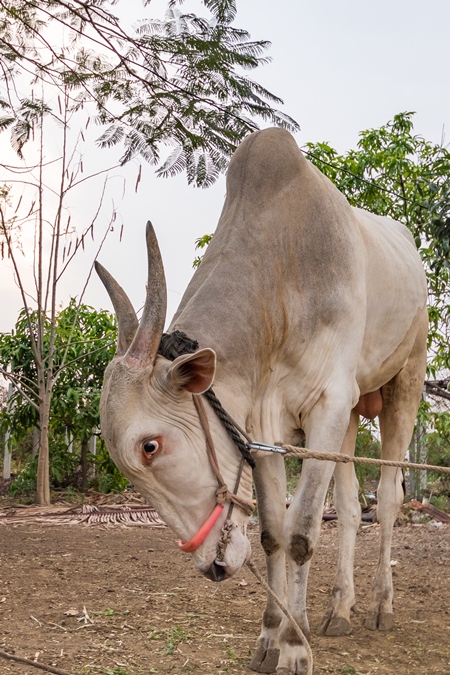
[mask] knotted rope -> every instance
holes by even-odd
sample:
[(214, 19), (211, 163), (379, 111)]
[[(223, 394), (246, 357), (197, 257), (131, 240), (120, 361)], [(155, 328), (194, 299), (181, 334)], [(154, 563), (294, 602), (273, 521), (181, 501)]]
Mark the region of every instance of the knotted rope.
[(286, 444), (282, 444), (280, 447), (287, 451), (284, 456), (292, 456), (304, 459), (316, 459), (335, 462), (346, 463), (351, 462), (356, 463), (398, 467), (403, 469), (408, 468), (416, 470), (424, 470), (447, 473), (450, 473), (450, 467), (445, 467), (419, 463), (408, 462), (404, 461), (386, 460), (364, 457), (356, 457), (339, 453), (330, 453), (318, 451), (313, 451), (306, 448), (302, 448)]

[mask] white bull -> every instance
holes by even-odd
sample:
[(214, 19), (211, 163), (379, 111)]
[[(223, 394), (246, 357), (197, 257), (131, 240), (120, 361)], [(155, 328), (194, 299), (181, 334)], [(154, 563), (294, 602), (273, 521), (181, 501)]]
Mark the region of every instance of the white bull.
[[(205, 434), (192, 399), (213, 385), (221, 404), (254, 441), (298, 443), (304, 434), (309, 450), (351, 454), (354, 450), (359, 413), (379, 416), (383, 459), (403, 460), (411, 437), (425, 373), (427, 332), (426, 279), (412, 237), (402, 224), (352, 208), (331, 182), (303, 157), (290, 133), (271, 129), (252, 134), (236, 150), (228, 170), (226, 199), (216, 233), (183, 298), (169, 330), (180, 330), (199, 342), (199, 351), (169, 361), (158, 353), (165, 317), (165, 280), (159, 251), (151, 225), (147, 229), (149, 279), (146, 303), (140, 325), (126, 295), (104, 268), (97, 267), (113, 301), (119, 322), (117, 355), (106, 370), (101, 409), (101, 429), (114, 462), (152, 504), (181, 540), (194, 539), (216, 504), (217, 477), (205, 453)], [(281, 456), (257, 456), (253, 477), (257, 493), (262, 545), (265, 551), (269, 584), (279, 597), (288, 599), (288, 607), (307, 636), (309, 632), (306, 610), (306, 586), (311, 557), (318, 541), (324, 500), (331, 477), (335, 477), (335, 500), (340, 526), (337, 574), (322, 630), (326, 635), (341, 635), (351, 631), (350, 616), (354, 604), (353, 565), (355, 540), (360, 520), (358, 488), (353, 465), (307, 459), (290, 509), (285, 511), (285, 471)], [(393, 622), (390, 552), (393, 526), (402, 498), (402, 475), (399, 469), (383, 467), (378, 492), (378, 517), (380, 524), (380, 554), (366, 621), (368, 629), (389, 630)], [(248, 514), (236, 505), (231, 513), (222, 512), (210, 531), (198, 539), (192, 557), (197, 568), (217, 582), (236, 573), (251, 554), (245, 531)], [(311, 665), (301, 640), (269, 596), (263, 616), (261, 636), (250, 667), (257, 671), (304, 675)], [(208, 405), (207, 415), (223, 481), (234, 487), (241, 458), (234, 444)], [(237, 492), (244, 502), (252, 499), (252, 474), (246, 462)], [(221, 530), (228, 517), (227, 546)]]

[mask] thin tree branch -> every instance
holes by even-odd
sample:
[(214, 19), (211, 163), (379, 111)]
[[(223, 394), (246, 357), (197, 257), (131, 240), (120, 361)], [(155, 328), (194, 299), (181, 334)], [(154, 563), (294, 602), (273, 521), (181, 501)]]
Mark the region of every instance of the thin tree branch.
[[(57, 378), (64, 369), (71, 366), (75, 363), (114, 345), (116, 341), (112, 340), (105, 343), (97, 349), (84, 353), (77, 357), (65, 363), (60, 367), (58, 369), (55, 373), (54, 378), (55, 382)], [(73, 345), (78, 343), (72, 343)]]
[(28, 325), (32, 350), (37, 366), (40, 362), (39, 352), (38, 351), (37, 346), (33, 332), (33, 326), (29, 309), (26, 298), (27, 294), (26, 294), (18, 268), (16, 259), (9, 234), (7, 230), (3, 210), (0, 205), (0, 218), (2, 231), (6, 241), (9, 255), (13, 264), (18, 286), (21, 294)]
[[(39, 404), (37, 404), (27, 395), (23, 389), (21, 380), (16, 377), (13, 373), (7, 371), (0, 367), (0, 373), (7, 379), (11, 381), (16, 389), (25, 399), (32, 407), (39, 411)], [(36, 393), (34, 392), (30, 389), (31, 393)]]
[(71, 340), (79, 313), (83, 297), (93, 271), (95, 261), (97, 258), (103, 246), (110, 231), (110, 227), (111, 223), (109, 223), (102, 239), (98, 248), (92, 264), (78, 303), (76, 312), (69, 337), (63, 357), (60, 365), (54, 374), (54, 382), (58, 378), (61, 371), (65, 366), (65, 359), (67, 358), (67, 354), (71, 344)]

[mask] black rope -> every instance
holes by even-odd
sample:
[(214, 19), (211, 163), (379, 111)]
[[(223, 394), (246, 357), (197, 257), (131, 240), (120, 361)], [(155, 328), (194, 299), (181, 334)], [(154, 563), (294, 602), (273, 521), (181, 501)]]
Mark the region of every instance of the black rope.
[(221, 404), (211, 386), (210, 389), (205, 392), (204, 395), (208, 400), (214, 411), (219, 418), (223, 425), (238, 448), (242, 456), (252, 468), (255, 468), (255, 461), (251, 454), (248, 444), (242, 440), (240, 433)]
[[(226, 430), (234, 442), (245, 461), (253, 468), (255, 467), (255, 461), (251, 454), (248, 444), (242, 438), (240, 433), (231, 419), (221, 404), (211, 387), (203, 394), (207, 399)], [(197, 350), (199, 346), (198, 342), (189, 338), (186, 334), (181, 331), (176, 330), (169, 334), (164, 333), (161, 340), (158, 353), (169, 360), (173, 361), (179, 356), (193, 353)]]
[(191, 340), (186, 334), (181, 331), (176, 330), (171, 333), (163, 333), (160, 343), (158, 353), (169, 360), (173, 361), (179, 356), (186, 354), (194, 353), (199, 347), (197, 340)]

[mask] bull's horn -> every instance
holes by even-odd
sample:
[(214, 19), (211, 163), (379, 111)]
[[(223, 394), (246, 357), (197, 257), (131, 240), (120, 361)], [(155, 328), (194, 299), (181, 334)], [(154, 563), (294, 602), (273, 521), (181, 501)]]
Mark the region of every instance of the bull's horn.
[(138, 321), (132, 305), (128, 297), (124, 291), (107, 270), (97, 261), (95, 261), (95, 268), (109, 295), (117, 317), (118, 323), (118, 334), (116, 356), (121, 356), (126, 353), (132, 342), (138, 327)]
[(165, 323), (167, 303), (167, 297), (166, 284), (163, 264), (155, 232), (149, 220), (146, 229), (146, 236), (148, 256), (148, 277), (146, 298), (142, 316), (139, 326), (132, 343), (126, 354), (126, 361), (135, 366), (142, 366), (153, 364), (156, 358)]

